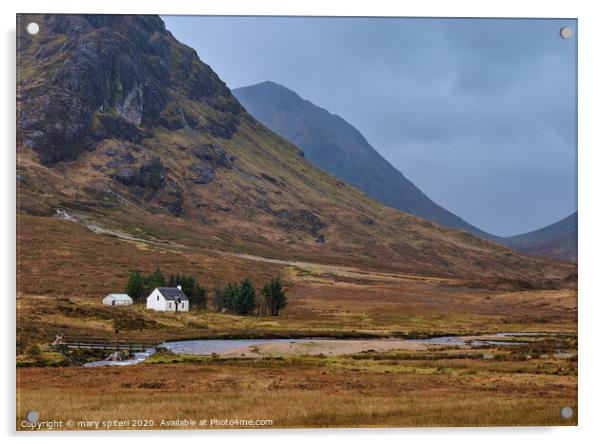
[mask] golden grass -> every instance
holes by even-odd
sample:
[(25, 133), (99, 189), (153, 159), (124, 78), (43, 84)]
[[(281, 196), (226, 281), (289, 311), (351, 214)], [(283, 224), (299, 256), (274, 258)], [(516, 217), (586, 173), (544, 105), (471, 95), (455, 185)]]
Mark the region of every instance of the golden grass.
[(575, 425), (578, 419), (562, 420), (558, 413), (563, 406), (576, 407), (576, 377), (517, 372), (510, 375), (496, 372), (465, 374), (433, 372), (390, 372), (362, 369), (339, 369), (324, 359), (320, 366), (307, 366), (301, 361), (288, 366), (276, 363), (246, 362), (231, 364), (227, 361), (169, 365), (145, 364), (122, 368), (76, 369), (27, 368), (17, 370), (20, 389), (18, 403), (18, 423), (29, 409), (40, 411), (43, 420), (66, 420), (151, 419), (155, 421), (181, 419), (272, 419), (273, 427), (450, 426), (524, 425)]
[(79, 224), (52, 218), (42, 218), (19, 215), (19, 222), (17, 262), (17, 281), (19, 294), (78, 297), (87, 297), (98, 300), (108, 293), (123, 291), (130, 271), (152, 272), (158, 266), (167, 274), (180, 272), (196, 276), (208, 289), (248, 276), (258, 283), (267, 282), (270, 277), (279, 273), (283, 267), (264, 263), (259, 269), (255, 262), (233, 257), (226, 258), (207, 249), (179, 248), (125, 241), (114, 237), (95, 234)]

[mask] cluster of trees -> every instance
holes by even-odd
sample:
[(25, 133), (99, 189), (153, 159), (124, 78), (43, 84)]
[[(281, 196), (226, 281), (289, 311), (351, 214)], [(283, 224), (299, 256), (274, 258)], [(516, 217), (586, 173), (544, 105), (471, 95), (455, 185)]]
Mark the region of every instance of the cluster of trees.
[(286, 305), (287, 303), (286, 295), (278, 278), (274, 278), (264, 286), (258, 296), (249, 278), (247, 278), (238, 283), (232, 283), (228, 284), (222, 289), (218, 288), (214, 289), (213, 302), (214, 309), (217, 311), (226, 311), (243, 315), (247, 315), (256, 310), (258, 316), (271, 315), (277, 316)]
[(258, 316), (267, 315), (278, 316), (282, 309), (286, 306), (287, 302), (286, 295), (278, 277), (274, 278), (261, 289), (261, 298), (258, 305)]
[(157, 287), (161, 287), (165, 286), (165, 277), (158, 267), (152, 274), (144, 275), (137, 271), (131, 272), (126, 286), (125, 291), (135, 302), (140, 302), (145, 298)]
[(196, 307), (199, 309), (205, 309), (207, 304), (207, 296), (206, 291), (193, 276), (179, 273), (175, 275), (171, 274), (167, 280), (161, 270), (158, 268), (147, 276), (137, 271), (131, 272), (126, 286), (125, 291), (135, 302), (143, 302), (146, 297), (157, 287), (175, 287), (180, 285), (183, 291), (189, 299), (191, 308)]
[[(279, 278), (275, 277), (266, 283), (258, 294), (250, 279), (246, 278), (239, 283), (229, 283), (223, 288), (215, 288), (213, 292), (213, 308), (217, 311), (225, 311), (242, 315), (248, 315), (256, 311), (257, 315), (262, 316), (269, 315), (278, 316), (287, 303), (286, 295)], [(171, 274), (167, 280), (161, 270), (158, 268), (150, 274), (146, 275), (136, 271), (131, 272), (126, 286), (125, 291), (135, 302), (144, 302), (145, 298), (157, 287), (177, 287), (179, 284), (189, 300), (191, 308), (205, 309), (207, 305), (207, 292), (192, 275), (178, 273), (175, 275)]]
[(247, 278), (238, 283), (229, 283), (222, 289), (216, 288), (214, 291), (213, 306), (216, 311), (221, 311), (225, 310), (236, 314), (247, 315), (251, 313), (255, 308), (256, 292), (249, 278)]

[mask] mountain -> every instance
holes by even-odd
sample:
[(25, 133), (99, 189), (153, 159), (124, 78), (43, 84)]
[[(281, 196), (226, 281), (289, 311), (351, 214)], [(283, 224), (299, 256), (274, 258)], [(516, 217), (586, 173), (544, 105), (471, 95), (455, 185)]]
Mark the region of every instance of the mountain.
[(295, 92), (274, 82), (267, 81), (255, 85), (234, 89), (233, 93), (249, 113), (274, 132), (301, 148), (308, 160), (321, 169), (338, 177), (386, 205), (415, 215), (444, 226), (461, 229), (481, 238), (502, 244), (530, 255), (539, 255), (562, 260), (574, 261), (576, 257), (576, 214), (552, 226), (531, 233), (507, 238), (490, 234), (472, 225), (435, 203), (377, 152), (357, 129), (341, 118), (301, 97)]
[(295, 92), (281, 85), (268, 81), (255, 85), (234, 89), (233, 93), (246, 109), (257, 119), (273, 131), (301, 148), (308, 160), (318, 167), (338, 177), (386, 205), (448, 227), (463, 229), (484, 239), (490, 239), (494, 237), (468, 223), (434, 202), (377, 152), (357, 129), (340, 117), (302, 98)]
[(577, 260), (577, 223), (578, 219), (577, 212), (574, 213), (563, 219), (555, 223), (534, 231), (502, 239), (504, 243), (516, 250), (533, 255), (537, 255), (555, 258), (562, 260), (576, 262)]
[[(488, 277), (537, 282), (564, 278), (570, 269), (567, 265), (522, 255), (500, 245), (480, 239), (460, 230), (447, 228), (381, 204), (310, 163), (297, 148), (252, 118), (214, 71), (199, 59), (195, 51), (175, 40), (159, 17), (118, 15), (18, 15), (17, 144), (18, 250), (29, 249), (26, 220), (40, 225), (57, 216), (84, 224), (96, 232), (163, 246), (176, 251), (219, 252), (261, 255), (278, 259), (299, 259), (447, 277)], [(114, 267), (135, 268), (115, 251)], [(24, 31), (28, 22), (38, 22), (41, 31), (35, 36)], [(61, 255), (78, 255), (76, 236)], [(147, 250), (161, 265), (161, 251)], [(221, 267), (230, 267), (225, 259)]]

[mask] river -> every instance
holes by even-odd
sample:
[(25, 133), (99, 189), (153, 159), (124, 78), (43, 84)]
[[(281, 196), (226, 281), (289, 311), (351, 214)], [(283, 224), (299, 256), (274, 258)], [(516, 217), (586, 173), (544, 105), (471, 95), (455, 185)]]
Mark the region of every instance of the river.
[[(369, 348), (371, 343), (380, 344), (384, 342), (397, 342), (395, 345), (391, 343), (392, 347), (402, 343), (418, 345), (482, 346), (493, 345), (515, 345), (524, 343), (512, 339), (516, 337), (534, 337), (547, 335), (542, 333), (514, 333), (505, 332), (492, 335), (472, 336), (442, 336), (423, 339), (364, 339), (360, 340), (308, 338), (296, 339), (291, 338), (275, 339), (209, 339), (166, 342), (159, 346), (177, 354), (205, 355), (220, 354), (245, 348), (273, 343), (288, 344), (292, 346), (306, 343), (317, 344), (322, 342), (335, 343), (360, 344), (365, 349)], [(143, 352), (134, 353), (132, 357), (126, 360), (118, 361), (103, 360), (86, 363), (84, 367), (111, 366), (121, 366), (141, 363), (147, 358), (156, 352), (153, 347)]]

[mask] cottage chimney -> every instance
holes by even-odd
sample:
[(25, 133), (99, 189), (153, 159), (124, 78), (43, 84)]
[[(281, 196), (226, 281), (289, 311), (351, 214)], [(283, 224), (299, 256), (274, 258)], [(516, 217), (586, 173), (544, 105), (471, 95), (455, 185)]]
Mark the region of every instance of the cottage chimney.
[(182, 286), (178, 284), (177, 287), (177, 289), (181, 291), (182, 290)]

